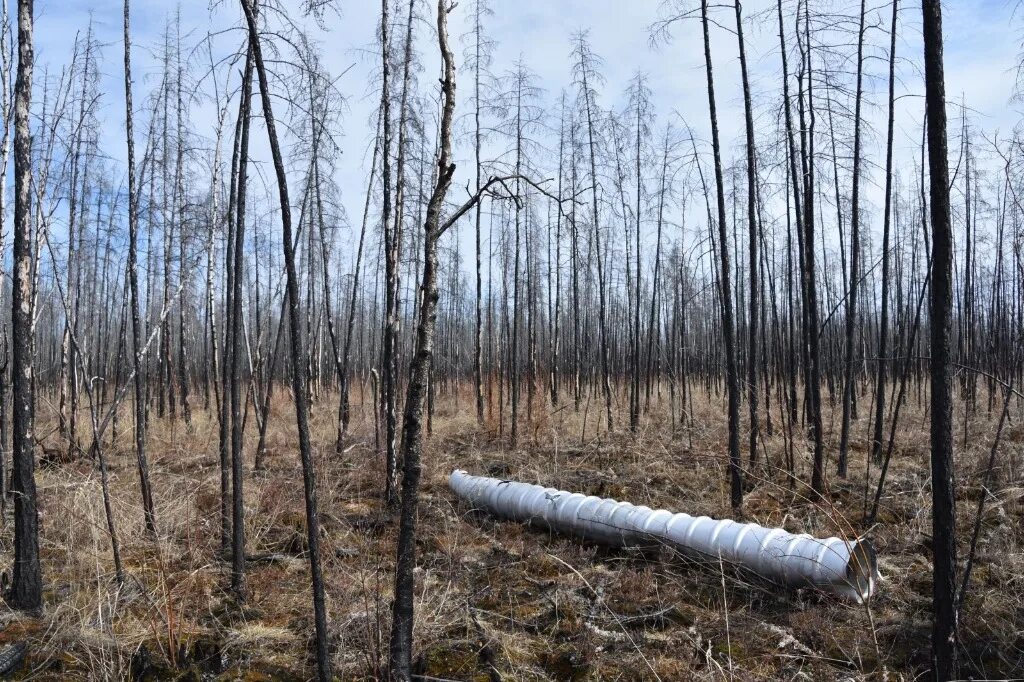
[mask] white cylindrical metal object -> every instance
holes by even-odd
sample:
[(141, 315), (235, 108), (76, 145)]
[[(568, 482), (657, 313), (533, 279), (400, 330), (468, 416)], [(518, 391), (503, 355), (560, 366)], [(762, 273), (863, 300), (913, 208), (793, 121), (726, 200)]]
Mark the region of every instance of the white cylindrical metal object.
[(524, 483), (470, 475), (463, 470), (454, 470), (448, 484), (458, 496), (476, 507), (503, 518), (531, 523), (587, 540), (613, 546), (667, 545), (691, 556), (724, 561), (750, 570), (766, 579), (792, 587), (810, 586), (846, 598), (862, 601), (873, 593), (877, 583), (878, 573), (875, 553), (869, 542), (832, 537), (824, 539), (761, 526), (667, 511)]

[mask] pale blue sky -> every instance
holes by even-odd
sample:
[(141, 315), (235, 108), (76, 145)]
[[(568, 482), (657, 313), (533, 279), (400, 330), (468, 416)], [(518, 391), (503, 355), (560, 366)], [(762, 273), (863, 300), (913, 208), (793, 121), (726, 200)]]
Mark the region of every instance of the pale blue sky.
[[(487, 30), (497, 43), (494, 71), (503, 72), (520, 56), (538, 76), (552, 114), (561, 88), (571, 86), (570, 60), (571, 36), (581, 28), (589, 29), (593, 51), (604, 59), (604, 78), (599, 105), (622, 107), (627, 82), (638, 68), (648, 74), (660, 125), (679, 113), (702, 138), (708, 129), (700, 25), (693, 21), (677, 24), (671, 44), (651, 47), (649, 26), (661, 16), (661, 0), (493, 0)], [(1004, 138), (1020, 118), (1010, 101), (1020, 43), (1019, 25), (1011, 3), (1004, 0), (951, 0), (944, 3), (947, 95), (958, 102), (962, 95), (975, 113), (975, 124), (989, 133), (1000, 129)], [(378, 63), (363, 50), (372, 47), (380, 4), (374, 0), (339, 0), (340, 15), (327, 14), (325, 31), (302, 18), (298, 6), (289, 16), (307, 26), (323, 50), (325, 62), (336, 76), (351, 67), (336, 83), (350, 103), (344, 119), (343, 157), (336, 178), (351, 220), (358, 222), (368, 167), (367, 147), (372, 133), (366, 125), (377, 102), (370, 83)], [(121, 3), (84, 0), (36, 0), (36, 33), (39, 65), (51, 64), (51, 72), (67, 62), (75, 32), (84, 28), (92, 15), (103, 48), (103, 87), (104, 151), (116, 159), (124, 158), (121, 53)], [(905, 95), (898, 108), (897, 159), (910, 159), (919, 143), (922, 87), (915, 67), (920, 61), (920, 6), (908, 2), (901, 12), (900, 56), (901, 94)], [(780, 88), (777, 28), (773, 12), (746, 27), (754, 93), (761, 94), (758, 115), (763, 125), (770, 125)], [(742, 108), (735, 36), (715, 28), (712, 34), (722, 134), (729, 155), (735, 155), (742, 140)], [(151, 52), (160, 43), (163, 26), (179, 5), (149, 0), (136, 0), (132, 4), (136, 105), (153, 85), (159, 68)], [(194, 41), (206, 33), (241, 25), (241, 14), (236, 2), (181, 1), (184, 28)], [(433, 88), (437, 47), (428, 23), (419, 24), (417, 44), (427, 65), (420, 82)], [(879, 105), (865, 109), (865, 118), (879, 131), (884, 129), (884, 80), (869, 83), (869, 97)], [(880, 0), (870, 3), (870, 19), (881, 23), (869, 40), (879, 45), (887, 44), (889, 3)], [(195, 134), (212, 136), (214, 110), (207, 104), (193, 112)], [(453, 38), (465, 31), (471, 2), (463, 0), (450, 18)], [(457, 112), (467, 113), (472, 92), (468, 74), (462, 74)], [(457, 174), (453, 199), (459, 199), (473, 171), (464, 163)], [(770, 0), (751, 0), (743, 5), (747, 17), (775, 8)], [(865, 152), (874, 163), (882, 163), (881, 135), (868, 140)], [(228, 32), (217, 39), (223, 51), (240, 42), (242, 34)], [(822, 0), (821, 6), (856, 8), (854, 0)], [(718, 9), (722, 23), (732, 24), (731, 9)], [(879, 61), (868, 64), (869, 71), (881, 75), (886, 65)], [(878, 192), (868, 187), (868, 201)]]

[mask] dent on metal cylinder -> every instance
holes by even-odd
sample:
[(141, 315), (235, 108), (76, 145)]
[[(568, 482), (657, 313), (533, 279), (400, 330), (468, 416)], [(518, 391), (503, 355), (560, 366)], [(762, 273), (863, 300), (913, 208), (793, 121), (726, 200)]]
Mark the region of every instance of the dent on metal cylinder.
[(811, 587), (859, 602), (871, 596), (876, 588), (879, 574), (874, 549), (867, 540), (846, 540), (836, 537), (819, 539), (806, 534), (793, 534), (781, 529), (672, 512), (524, 483), (470, 475), (463, 470), (454, 470), (449, 479), (449, 486), (458, 496), (474, 506), (501, 518), (526, 522), (601, 544), (632, 547), (665, 544), (692, 556), (721, 560), (750, 570), (766, 579), (792, 587)]

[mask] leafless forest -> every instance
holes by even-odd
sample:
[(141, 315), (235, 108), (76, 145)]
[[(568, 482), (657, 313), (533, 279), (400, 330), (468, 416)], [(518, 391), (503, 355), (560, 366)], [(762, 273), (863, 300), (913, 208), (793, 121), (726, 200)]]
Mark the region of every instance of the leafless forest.
[[(63, 29), (60, 4), (10, 0), (0, 16), (0, 511), (4, 606), (0, 607), (0, 674), (22, 679), (827, 680), (1003, 679), (1024, 677), (1024, 376), (1024, 126), (1000, 129), (945, 83), (964, 46), (943, 50), (943, 12), (963, 2), (879, 0), (650, 0), (643, 44), (676, 76), (654, 78), (616, 53), (633, 76), (615, 84), (581, 13), (550, 78), (540, 78), (532, 36), (496, 31), (518, 4), (496, 0), (219, 0), (197, 13), (142, 0), (95, 8), (94, 21), (59, 36), (62, 51), (35, 49)], [(881, 580), (859, 601), (775, 580), (746, 564), (665, 545), (616, 547), (487, 513), (448, 490), (453, 468), (476, 474), (873, 547)], [(1013, 71), (997, 77), (1006, 111), (1017, 110), (1023, 91)], [(343, 42), (365, 79), (325, 58), (330, 42)], [(353, 36), (351, 13), (372, 13), (374, 29)], [(518, 60), (499, 59), (498, 44), (522, 41)], [(997, 8), (1016, 23), (1013, 2)]]

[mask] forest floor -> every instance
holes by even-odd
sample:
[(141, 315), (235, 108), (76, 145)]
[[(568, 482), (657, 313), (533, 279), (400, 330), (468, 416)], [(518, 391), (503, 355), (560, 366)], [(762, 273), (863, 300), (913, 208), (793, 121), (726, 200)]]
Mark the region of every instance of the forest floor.
[[(827, 410), (829, 492), (824, 502), (810, 503), (803, 483), (791, 487), (781, 472), (785, 442), (779, 424), (763, 444), (769, 463), (749, 471), (746, 500), (739, 517), (729, 507), (723, 398), (698, 394), (692, 428), (671, 424), (662, 409), (644, 417), (638, 434), (628, 432), (624, 413), (611, 436), (597, 426), (604, 418), (596, 404), (552, 410), (538, 400), (530, 423), (523, 419), (520, 448), (509, 450), (493, 424), (478, 428), (468, 390), (458, 397), (440, 396), (425, 456), (419, 527), (415, 642), (423, 680), (917, 679), (929, 666), (931, 617), (930, 498), (927, 421), (914, 396), (905, 411), (877, 525), (863, 529), (868, 397), (855, 427), (848, 480), (834, 477), (839, 409)], [(229, 565), (220, 555), (220, 484), (216, 417), (194, 406), (191, 427), (178, 420), (152, 418), (148, 444), (159, 536), (155, 544), (144, 533), (129, 418), (122, 417), (116, 442), (108, 451), (114, 509), (128, 580), (119, 588), (114, 577), (98, 472), (87, 458), (38, 468), (46, 606), (40, 617), (24, 617), (0, 605), (0, 644), (28, 642), (22, 679), (308, 679), (312, 673), (312, 619), (301, 476), (293, 409), (283, 389), (273, 407), (266, 472), (250, 471), (256, 420), (248, 420), (245, 482), (249, 599), (241, 605), (228, 593)], [(611, 550), (469, 512), (447, 489), (447, 476), (455, 468), (719, 518), (730, 517), (822, 536), (866, 533), (877, 549), (883, 582), (868, 605), (856, 605), (804, 590), (785, 590), (718, 565), (701, 565), (670, 555)], [(324, 395), (313, 412), (332, 662), (338, 680), (379, 678), (387, 651), (397, 521), (381, 505), (382, 464), (374, 449), (371, 413), (356, 406), (351, 446), (341, 457), (333, 454), (335, 397)], [(989, 679), (1024, 675), (1024, 488), (1021, 478), (1023, 427), (1018, 413), (1004, 431), (960, 628), (967, 673)], [(956, 422), (960, 552), (966, 554), (997, 415), (982, 409), (964, 425), (962, 408)], [(0, 538), (3, 565), (9, 566), (13, 552), (10, 507)], [(51, 448), (58, 445), (52, 414), (40, 414), (37, 431)], [(802, 482), (809, 480), (810, 455), (800, 448), (796, 466)]]

